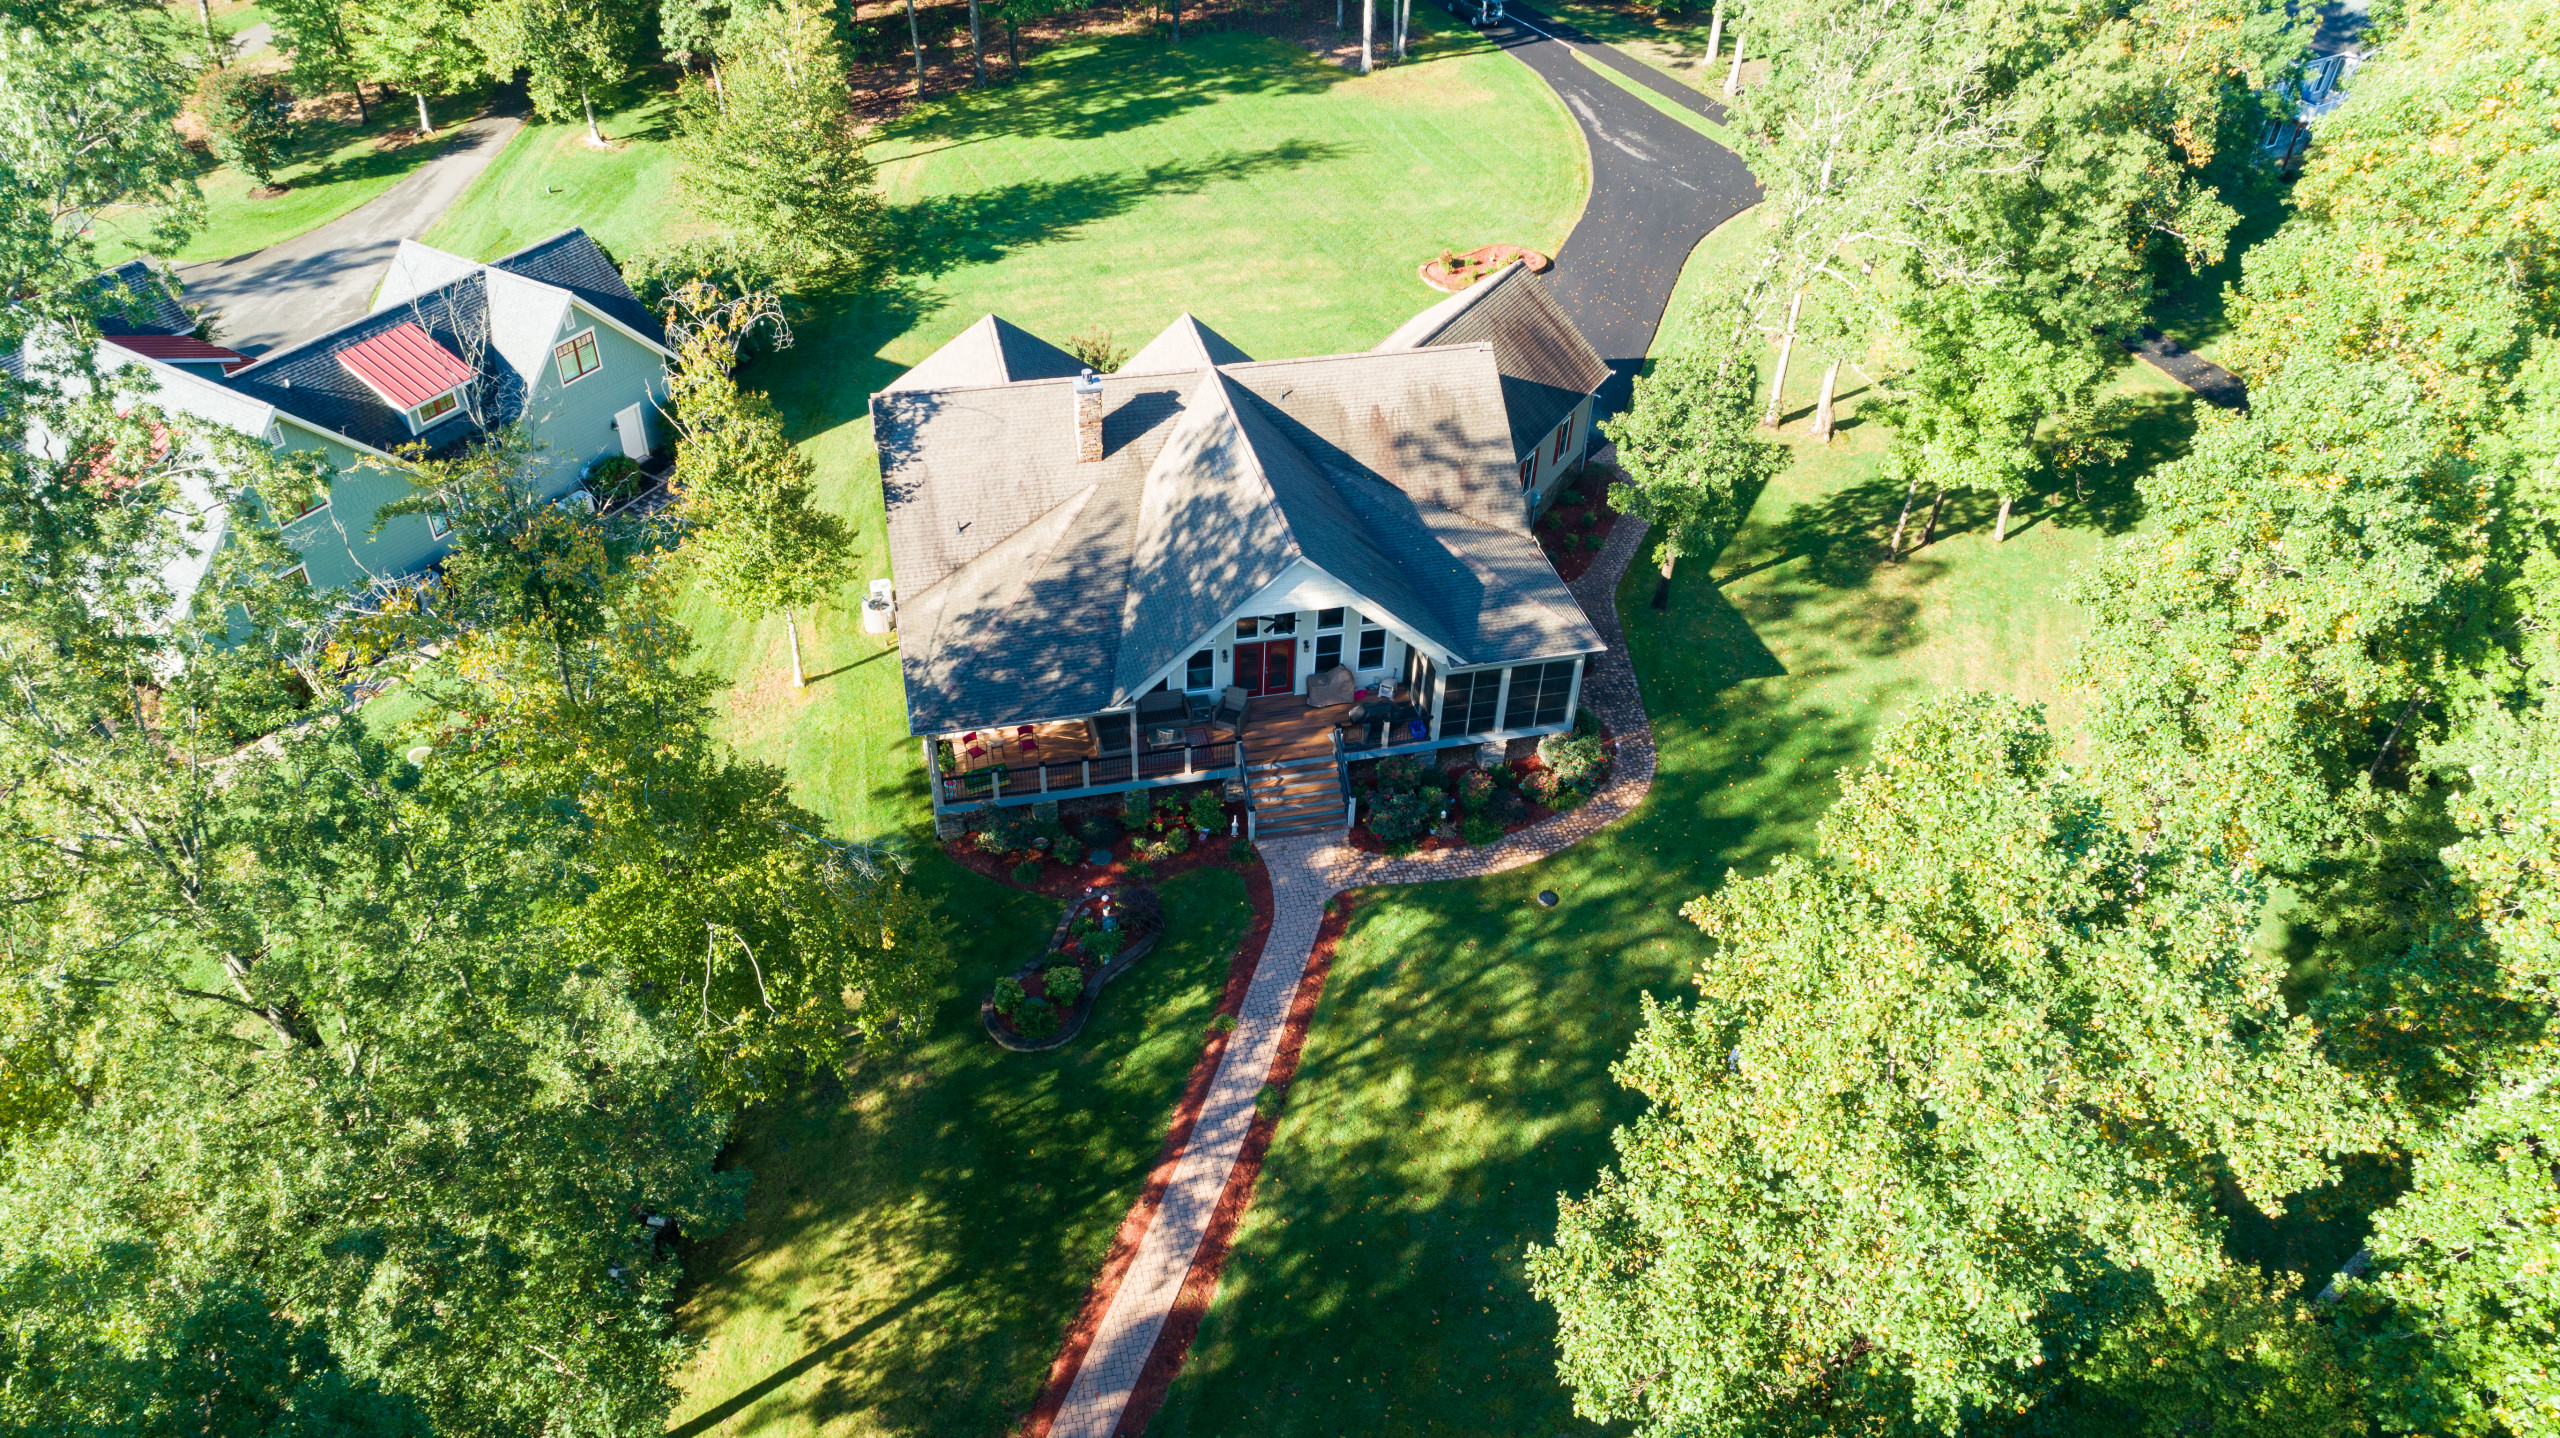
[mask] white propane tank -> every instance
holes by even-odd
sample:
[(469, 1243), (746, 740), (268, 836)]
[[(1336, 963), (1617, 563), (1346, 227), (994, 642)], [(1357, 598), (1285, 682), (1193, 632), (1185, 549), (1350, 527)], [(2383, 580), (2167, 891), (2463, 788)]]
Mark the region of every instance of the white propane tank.
[(884, 636), (894, 629), (893, 581), (886, 579), (871, 581), (868, 595), (862, 607), (862, 622), (864, 633)]

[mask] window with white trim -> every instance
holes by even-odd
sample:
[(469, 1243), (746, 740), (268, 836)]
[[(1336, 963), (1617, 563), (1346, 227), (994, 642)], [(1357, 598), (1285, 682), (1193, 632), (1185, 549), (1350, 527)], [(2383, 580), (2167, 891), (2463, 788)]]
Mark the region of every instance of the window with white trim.
[(1556, 432), (1555, 444), (1552, 457), (1553, 462), (1561, 462), (1564, 456), (1573, 432), (1573, 418), (1569, 415)]
[(1500, 693), (1503, 673), (1501, 668), (1453, 673), (1446, 677), (1441, 713), (1441, 733), (1446, 736), (1491, 732), (1495, 727), (1497, 699)]
[(459, 408), (458, 390), (448, 392), (433, 399), (411, 411), (412, 431), (422, 431)]
[(1513, 669), (1504, 723), (1505, 728), (1514, 730), (1564, 723), (1572, 685), (1574, 661), (1564, 660), (1537, 665), (1518, 666)]
[(278, 577), (298, 587), (309, 588), (309, 582), (306, 565), (297, 565), (280, 572)]
[(555, 346), (555, 361), (560, 381), (564, 384), (571, 383), (600, 368), (594, 328), (590, 328)]
[(1536, 455), (1532, 454), (1529, 458), (1522, 461), (1520, 465), (1520, 479), (1521, 487), (1524, 491), (1530, 489), (1533, 484), (1537, 461)]
[(1384, 668), (1387, 631), (1382, 628), (1363, 628), (1360, 634), (1357, 655), (1357, 668), (1363, 672)]
[(1319, 633), (1315, 641), (1313, 674), (1323, 674), (1340, 665), (1343, 641), (1341, 632)]
[(1204, 648), (1190, 656), (1186, 666), (1186, 689), (1190, 691), (1206, 691), (1214, 686), (1214, 650)]

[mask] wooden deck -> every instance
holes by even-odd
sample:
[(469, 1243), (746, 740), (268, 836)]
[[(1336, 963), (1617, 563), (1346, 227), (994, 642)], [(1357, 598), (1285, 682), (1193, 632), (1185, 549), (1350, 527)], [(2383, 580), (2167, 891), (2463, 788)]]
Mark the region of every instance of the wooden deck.
[(1334, 752), (1332, 734), (1334, 726), (1342, 722), (1350, 706), (1308, 707), (1303, 695), (1277, 695), (1251, 700), (1241, 734), (1249, 764), (1261, 764), (1287, 759), (1330, 755)]
[(977, 744), (987, 752), (974, 756), (968, 752), (969, 745), (958, 735), (950, 736), (956, 760), (956, 772), (964, 773), (998, 767), (1026, 768), (1041, 764), (1054, 765), (1098, 757), (1084, 720), (1034, 724), (1035, 750), (1020, 746), (1016, 726), (980, 731)]

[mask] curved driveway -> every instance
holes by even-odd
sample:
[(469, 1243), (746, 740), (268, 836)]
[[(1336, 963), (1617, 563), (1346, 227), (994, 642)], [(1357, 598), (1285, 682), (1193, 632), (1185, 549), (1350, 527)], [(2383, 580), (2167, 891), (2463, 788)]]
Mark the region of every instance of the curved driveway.
[(1614, 372), (1597, 406), (1605, 414), (1624, 405), (1633, 373), (1645, 357), (1685, 260), (1705, 234), (1759, 200), (1758, 187), (1738, 155), (1650, 106), (1591, 68), (1575, 51), (1707, 117), (1721, 119), (1721, 107), (1611, 47), (1598, 44), (1528, 5), (1510, 3), (1509, 22), (1486, 33), (1547, 81), (1579, 123), (1591, 151), (1592, 187), (1584, 211), (1562, 247), (1547, 284)]

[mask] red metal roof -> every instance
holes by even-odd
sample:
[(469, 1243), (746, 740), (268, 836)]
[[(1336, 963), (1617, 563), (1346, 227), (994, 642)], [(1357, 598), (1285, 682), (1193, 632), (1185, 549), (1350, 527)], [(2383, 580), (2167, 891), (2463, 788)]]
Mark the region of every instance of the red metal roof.
[(476, 378), (474, 372), (414, 323), (403, 323), (338, 353), (337, 358), (354, 374), (399, 409), (413, 409)]
[(187, 335), (143, 335), (104, 336), (107, 342), (149, 358), (180, 364), (219, 363), (227, 374), (250, 363), (247, 356)]

